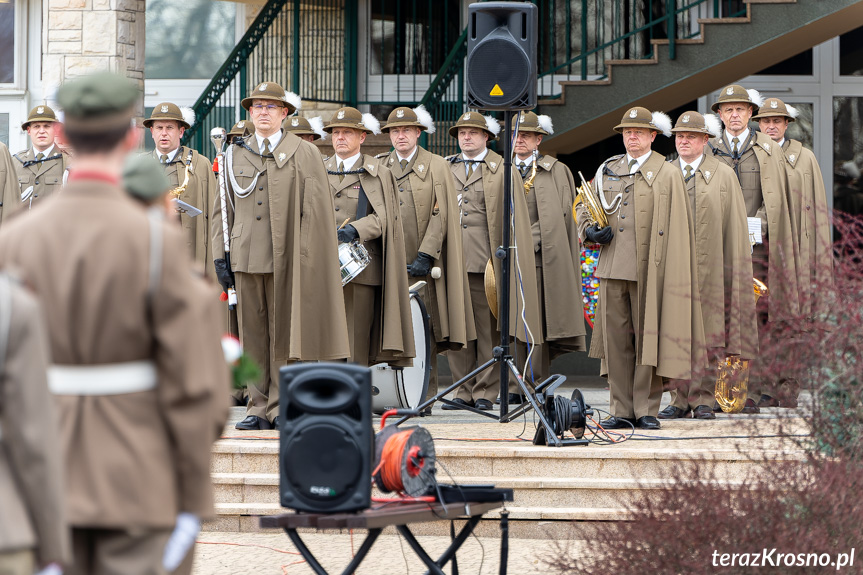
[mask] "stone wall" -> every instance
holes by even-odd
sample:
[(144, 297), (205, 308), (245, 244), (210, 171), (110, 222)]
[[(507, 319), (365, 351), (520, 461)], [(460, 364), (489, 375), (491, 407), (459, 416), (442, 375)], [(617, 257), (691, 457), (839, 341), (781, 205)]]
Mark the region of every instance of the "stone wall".
[[(144, 76), (145, 0), (48, 0), (44, 3), (42, 76), (44, 85), (52, 92), (67, 79), (100, 70), (110, 70), (124, 75), (137, 81), (142, 89)], [(143, 113), (143, 103), (139, 114)]]

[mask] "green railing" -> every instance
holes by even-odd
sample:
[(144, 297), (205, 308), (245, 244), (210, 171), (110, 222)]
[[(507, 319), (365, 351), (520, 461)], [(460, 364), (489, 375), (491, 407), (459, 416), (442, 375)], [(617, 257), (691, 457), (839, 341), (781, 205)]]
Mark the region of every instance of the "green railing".
[(457, 152), (456, 142), (449, 134), (449, 129), (458, 119), (465, 109), (464, 63), (467, 47), (467, 28), (465, 28), (448, 55), (440, 70), (420, 103), (426, 107), (435, 120), (436, 126), (436, 132), (431, 135), (423, 134), (422, 145), (434, 153), (444, 156)]

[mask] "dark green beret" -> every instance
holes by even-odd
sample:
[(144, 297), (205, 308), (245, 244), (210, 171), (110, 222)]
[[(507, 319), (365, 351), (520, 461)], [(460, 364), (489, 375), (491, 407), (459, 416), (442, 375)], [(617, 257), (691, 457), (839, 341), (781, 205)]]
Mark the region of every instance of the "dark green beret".
[(109, 72), (98, 73), (70, 80), (62, 85), (57, 92), (57, 102), (63, 110), (65, 123), (68, 128), (78, 131), (98, 132), (110, 130), (131, 124), (135, 105), (140, 95), (140, 91), (134, 83), (125, 77)]
[(171, 185), (163, 166), (150, 154), (133, 154), (127, 158), (123, 172), (123, 186), (127, 191), (132, 196), (148, 202), (157, 199), (165, 194), (170, 189)]

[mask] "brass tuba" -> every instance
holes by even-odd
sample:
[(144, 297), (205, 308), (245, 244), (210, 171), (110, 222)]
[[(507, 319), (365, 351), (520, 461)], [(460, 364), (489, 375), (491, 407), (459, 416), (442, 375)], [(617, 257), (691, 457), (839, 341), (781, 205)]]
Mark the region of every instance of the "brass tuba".
[[(717, 379), (715, 389), (715, 399), (724, 413), (739, 413), (745, 405), (748, 393), (748, 388), (750, 360), (741, 360), (738, 356), (730, 356), (718, 361), (717, 370)], [(768, 287), (758, 279), (753, 278), (753, 285), (756, 301), (761, 297), (769, 294)]]
[(601, 228), (609, 226), (608, 219), (593, 190), (580, 171), (578, 171), (581, 182), (576, 191), (577, 195), (572, 207), (573, 218), (577, 221), (577, 213), (576, 208), (580, 202), (587, 210), (591, 217), (591, 222)]
[(184, 178), (182, 184), (170, 190), (170, 194), (177, 198), (179, 198), (185, 191), (189, 183), (189, 174), (190, 172), (188, 164), (184, 166), (185, 170)]

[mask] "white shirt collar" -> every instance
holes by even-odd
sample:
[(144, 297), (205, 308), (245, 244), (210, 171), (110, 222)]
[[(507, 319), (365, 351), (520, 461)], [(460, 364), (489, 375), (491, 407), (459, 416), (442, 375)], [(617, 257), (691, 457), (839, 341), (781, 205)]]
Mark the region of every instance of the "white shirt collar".
[[(274, 134), (266, 138), (269, 142), (269, 148), (271, 152), (276, 148), (281, 139), (283, 135), (281, 129)], [(259, 152), (263, 147), (263, 141), (265, 138), (256, 133), (255, 133)]]
[(776, 145), (780, 147), (781, 148), (784, 144), (786, 142), (786, 138), (783, 137), (783, 139), (777, 142), (776, 141)]
[(472, 159), (467, 158), (462, 152), (462, 157), (467, 163), (474, 162), (479, 162), (484, 160), (488, 153), (488, 147), (482, 151), (482, 152)]
[(531, 166), (533, 162), (534, 158), (534, 154), (530, 154), (527, 159), (523, 160), (517, 156), (515, 158), (515, 164), (518, 165), (522, 163), (526, 166)]
[(693, 174), (704, 160), (704, 154), (694, 161), (695, 162), (689, 163), (685, 162), (681, 157), (679, 159), (681, 170), (685, 172), (685, 168), (687, 165), (691, 166)]
[(632, 158), (627, 152), (626, 157), (627, 166), (634, 159), (637, 163), (634, 169), (629, 173), (634, 173), (638, 171), (643, 164), (648, 160), (652, 153), (652, 150), (649, 150), (647, 153), (637, 158)]
[(157, 149), (155, 152), (156, 159), (161, 160), (161, 155), (167, 155), (167, 159), (166, 163), (171, 163), (174, 159), (180, 148), (179, 147), (171, 151), (166, 154), (164, 154)]
[(34, 158), (38, 153), (40, 153), (44, 154), (45, 159), (46, 158), (50, 156), (55, 146), (53, 143), (49, 148), (42, 152), (37, 152), (34, 146), (33, 151)]
[(406, 160), (407, 160), (409, 164), (416, 155), (418, 151), (418, 147), (419, 146), (415, 147), (412, 153), (407, 157), (402, 157), (397, 151), (396, 154), (399, 161)]
[(725, 135), (729, 144), (733, 146), (732, 141), (733, 138), (737, 137), (741, 146), (748, 140), (749, 136), (750, 129), (747, 127), (740, 135), (736, 136), (731, 135), (726, 129), (725, 131)]
[(358, 153), (346, 159), (341, 159), (337, 154), (335, 158), (337, 167), (339, 162), (343, 163), (344, 169), (346, 171), (352, 170), (361, 157), (361, 153)]

